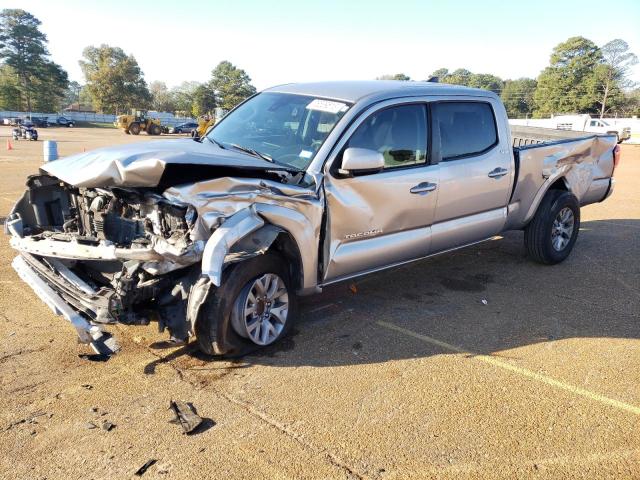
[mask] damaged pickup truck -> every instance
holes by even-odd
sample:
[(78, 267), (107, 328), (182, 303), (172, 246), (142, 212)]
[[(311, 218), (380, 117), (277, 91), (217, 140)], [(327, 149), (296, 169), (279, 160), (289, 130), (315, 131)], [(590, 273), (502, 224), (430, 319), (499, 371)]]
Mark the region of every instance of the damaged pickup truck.
[(511, 133), (504, 108), (496, 94), (481, 90), (429, 83), (373, 81), (296, 84), (273, 87), (244, 101), (200, 139), (158, 140), (96, 150), (42, 165), (40, 174), (28, 178), (27, 189), (6, 220), (5, 229), (18, 253), (12, 266), (43, 301), (73, 324), (83, 342), (109, 354), (118, 348), (108, 324), (144, 324), (156, 320), (178, 345), (195, 336), (202, 351), (214, 355), (236, 354), (277, 341), (285, 335), (298, 315), (296, 297), (320, 291), (325, 285), (483, 241), (507, 230), (523, 229), (526, 248), (532, 259), (547, 264), (559, 263), (569, 255), (578, 235), (581, 206), (607, 199), (613, 188), (612, 176), (619, 157), (615, 137), (525, 128)]

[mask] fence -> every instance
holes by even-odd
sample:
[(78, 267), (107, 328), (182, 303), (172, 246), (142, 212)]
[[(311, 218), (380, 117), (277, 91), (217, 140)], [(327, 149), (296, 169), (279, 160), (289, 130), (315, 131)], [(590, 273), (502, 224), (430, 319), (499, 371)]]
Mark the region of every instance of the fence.
[[(77, 122), (108, 123), (112, 123), (116, 120), (116, 115), (106, 114), (101, 114), (89, 112), (73, 112), (53, 113), (6, 111), (0, 111), (0, 118), (26, 118), (35, 117), (48, 118), (50, 123), (55, 123), (55, 119), (61, 116)], [(160, 119), (162, 125), (173, 126), (184, 123), (191, 122), (196, 122), (192, 117), (177, 117), (168, 112), (149, 112), (148, 116)]]

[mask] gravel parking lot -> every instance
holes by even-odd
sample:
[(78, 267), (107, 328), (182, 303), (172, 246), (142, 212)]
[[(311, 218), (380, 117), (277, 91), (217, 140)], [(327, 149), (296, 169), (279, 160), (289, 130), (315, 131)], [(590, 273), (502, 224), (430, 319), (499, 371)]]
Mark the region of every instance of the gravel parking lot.
[[(640, 478), (640, 146), (624, 145), (614, 194), (608, 201), (583, 208), (581, 231), (574, 251), (565, 263), (548, 268), (525, 258), (521, 232), (512, 232), (496, 240), (326, 289), (323, 294), (303, 300), (302, 319), (290, 338), (263, 353), (230, 361), (212, 360), (197, 353), (193, 345), (171, 350), (155, 349), (153, 343), (166, 338), (152, 326), (115, 328), (124, 350), (106, 362), (91, 361), (87, 347), (76, 344), (74, 330), (48, 309), (9, 267), (14, 255), (5, 236), (0, 234), (0, 479), (41, 479), (130, 478), (146, 461), (155, 460), (142, 478)], [(26, 176), (36, 171), (42, 160), (42, 142), (15, 141), (10, 152), (5, 147), (11, 129), (0, 126), (0, 218), (2, 222), (22, 190)], [(58, 139), (61, 156), (115, 143), (149, 141), (147, 135), (129, 136), (115, 129), (51, 128), (39, 130), (41, 140)], [(183, 435), (168, 409), (171, 398), (191, 402), (207, 422), (195, 435)], [(116, 425), (110, 431), (101, 428), (104, 420)]]

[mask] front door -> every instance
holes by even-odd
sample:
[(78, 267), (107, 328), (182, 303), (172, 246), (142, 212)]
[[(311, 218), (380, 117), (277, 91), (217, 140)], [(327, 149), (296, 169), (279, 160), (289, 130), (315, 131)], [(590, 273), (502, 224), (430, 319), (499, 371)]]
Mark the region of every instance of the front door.
[(422, 102), (382, 107), (366, 114), (347, 132), (347, 140), (341, 148), (341, 152), (350, 147), (364, 148), (381, 152), (385, 159), (385, 167), (379, 172), (347, 177), (338, 173), (341, 161), (341, 153), (337, 156), (325, 177), (325, 190), (328, 208), (326, 250), (323, 256), (323, 283), (334, 281), (428, 255), (430, 247), (431, 227), (433, 221), (438, 191), (438, 165), (431, 165), (428, 156), (428, 143), (427, 107)]

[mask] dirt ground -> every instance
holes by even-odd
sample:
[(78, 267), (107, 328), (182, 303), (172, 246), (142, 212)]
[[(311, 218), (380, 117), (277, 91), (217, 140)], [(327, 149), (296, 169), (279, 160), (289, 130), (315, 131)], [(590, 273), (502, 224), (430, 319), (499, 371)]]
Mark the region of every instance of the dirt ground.
[[(154, 350), (152, 343), (166, 338), (152, 327), (115, 327), (123, 351), (103, 363), (80, 356), (90, 350), (76, 343), (73, 329), (45, 306), (9, 267), (13, 254), (5, 235), (0, 235), (0, 479), (74, 479), (131, 478), (146, 461), (157, 460), (141, 478), (403, 478), (640, 478), (640, 146), (624, 145), (614, 195), (604, 203), (584, 207), (580, 235), (572, 255), (562, 264), (546, 268), (525, 258), (521, 232), (508, 233), (503, 238), (326, 289), (321, 295), (304, 299), (300, 322), (290, 338), (261, 354), (232, 361), (211, 360), (199, 355), (192, 345), (172, 350)], [(42, 160), (42, 142), (15, 142), (12, 152), (4, 148), (10, 129), (0, 127), (0, 217), (3, 221), (22, 189), (26, 175), (36, 171)], [(41, 139), (57, 139), (62, 156), (108, 144), (149, 140), (147, 136), (132, 137), (112, 129), (40, 129)], [(168, 409), (171, 398), (191, 402), (207, 421), (196, 435), (184, 436)], [(104, 420), (116, 425), (109, 431), (102, 428)]]

